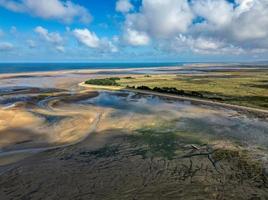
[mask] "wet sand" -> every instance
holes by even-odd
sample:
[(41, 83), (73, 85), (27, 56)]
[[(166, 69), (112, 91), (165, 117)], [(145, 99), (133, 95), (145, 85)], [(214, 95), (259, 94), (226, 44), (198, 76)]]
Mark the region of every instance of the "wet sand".
[(156, 96), (152, 94), (142, 94), (131, 91), (107, 91), (86, 89), (77, 85), (95, 74), (77, 75), (72, 72), (59, 76), (50, 72), (50, 76), (40, 80), (40, 74), (36, 77), (24, 77), (16, 78), (16, 74), (8, 78), (0, 79), (2, 86), (11, 87), (12, 85), (37, 87), (41, 90), (22, 90), (19, 95), (12, 90), (1, 95), (0, 102), (0, 199), (181, 199), (268, 199), (267, 175), (268, 121), (264, 118), (260, 118), (228, 108), (201, 104), (195, 104), (188, 100), (177, 100), (173, 98)]

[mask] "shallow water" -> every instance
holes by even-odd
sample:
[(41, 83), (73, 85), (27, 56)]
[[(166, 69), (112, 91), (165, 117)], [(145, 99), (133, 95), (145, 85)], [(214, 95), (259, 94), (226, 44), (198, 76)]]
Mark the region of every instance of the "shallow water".
[[(64, 89), (59, 91), (69, 92), (69, 96), (75, 96), (83, 88), (79, 88), (77, 84), (90, 76), (97, 76), (92, 74), (85, 74), (65, 73), (67, 74), (41, 77), (25, 77), (5, 79), (0, 79), (0, 105), (4, 109), (13, 109), (13, 105), (20, 102), (24, 102), (35, 104), (36, 108), (19, 108), (30, 113), (35, 113), (34, 117), (42, 119), (42, 123), (38, 121), (38, 127), (26, 126), (16, 127), (15, 131), (26, 128), (35, 136), (45, 134), (46, 142), (55, 141), (52, 134), (56, 135), (58, 141), (61, 136), (60, 131), (64, 131), (69, 122), (67, 119), (73, 119), (78, 123), (81, 119), (76, 116), (85, 111), (85, 115), (104, 114), (100, 122), (98, 131), (103, 131), (111, 129), (120, 129), (131, 132), (139, 128), (168, 126), (166, 129), (178, 132), (182, 132), (191, 134), (206, 141), (231, 141), (232, 143), (239, 144), (251, 149), (255, 148), (268, 148), (268, 121), (239, 113), (235, 111), (215, 106), (207, 106), (198, 104), (194, 104), (189, 101), (181, 101), (157, 96), (137, 94), (137, 93), (121, 91), (114, 92), (108, 91), (99, 91), (98, 96), (84, 100), (74, 100), (70, 102), (62, 109), (68, 113), (65, 118), (66, 113), (60, 115), (65, 120), (58, 120), (59, 116), (58, 109), (54, 110), (48, 106), (49, 102), (56, 100), (62, 101), (61, 96), (49, 98), (48, 97), (33, 99), (42, 93), (54, 91), (56, 94), (58, 89)], [(5, 127), (2, 132), (13, 125), (2, 117), (1, 124)], [(33, 140), (29, 147), (39, 148), (41, 145)], [(74, 130), (64, 136), (69, 137), (80, 127), (73, 126)], [(23, 133), (16, 133), (13, 131), (12, 133), (24, 138)], [(27, 142), (22, 144), (28, 148)], [(31, 138), (26, 137), (25, 141)], [(17, 141), (14, 143), (19, 143), (22, 141)], [(16, 148), (9, 147), (11, 150)], [(32, 93), (33, 89), (36, 93)], [(88, 128), (91, 125), (87, 124)], [(43, 112), (49, 112), (44, 114)]]
[[(164, 122), (175, 122), (172, 128), (177, 131), (181, 131), (193, 133), (201, 137), (205, 137), (212, 140), (222, 139), (231, 140), (247, 146), (259, 146), (267, 148), (268, 146), (268, 122), (261, 119), (249, 117), (232, 110), (216, 107), (200, 105), (194, 105), (188, 101), (179, 101), (148, 95), (141, 95), (130, 92), (115, 92), (101, 91), (97, 97), (79, 102), (84, 105), (87, 105), (101, 107), (105, 109), (113, 109), (113, 117), (122, 118), (129, 113), (143, 115), (151, 115), (155, 116)], [(144, 123), (146, 126), (146, 121)]]
[[(35, 199), (77, 198), (92, 199), (119, 199), (125, 194), (124, 199), (168, 199), (197, 199), (214, 199), (218, 197), (222, 199), (256, 199), (256, 194), (262, 199), (267, 199), (267, 187), (263, 177), (268, 177), (264, 173), (268, 172), (268, 119), (262, 119), (217, 106), (208, 106), (188, 101), (182, 101), (156, 96), (139, 94), (134, 92), (108, 91), (87, 91), (77, 84), (97, 74), (65, 73), (58, 75), (34, 77), (24, 76), (13, 78), (0, 79), (0, 186), (0, 199), (28, 198)], [(217, 156), (217, 151), (231, 154), (231, 159)], [(261, 161), (264, 167), (256, 168), (255, 161)], [(241, 155), (232, 153), (246, 152), (246, 162)], [(149, 130), (149, 135), (143, 135), (144, 131)], [(56, 194), (49, 198), (47, 194)]]
[(165, 62), (159, 63), (150, 63), (146, 62), (148, 63), (0, 63), (0, 73), (7, 73), (28, 72), (34, 72), (49, 71), (68, 70), (89, 69), (125, 69), (129, 68), (140, 69), (150, 67), (175, 66), (181, 66), (187, 63), (177, 62), (172, 62), (174, 63), (169, 62), (163, 63)]

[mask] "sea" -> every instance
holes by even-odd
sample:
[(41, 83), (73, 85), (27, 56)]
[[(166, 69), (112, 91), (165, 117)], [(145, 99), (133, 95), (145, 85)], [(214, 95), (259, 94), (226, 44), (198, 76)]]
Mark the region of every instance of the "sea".
[(0, 63), (0, 74), (6, 73), (35, 72), (51, 71), (68, 70), (72, 70), (93, 69), (118, 69), (137, 68), (160, 67), (166, 66), (169, 67), (175, 67), (182, 66), (186, 64), (191, 64), (189, 63), (175, 62), (169, 63), (171, 62), (167, 63)]

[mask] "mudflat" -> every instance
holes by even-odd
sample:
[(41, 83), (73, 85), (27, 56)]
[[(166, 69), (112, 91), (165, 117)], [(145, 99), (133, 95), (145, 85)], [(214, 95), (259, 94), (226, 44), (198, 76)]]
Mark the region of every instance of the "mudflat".
[[(138, 91), (114, 91), (81, 87), (78, 84), (91, 78), (111, 77), (116, 75), (88, 72), (73, 72), (55, 73), (46, 78), (41, 78), (47, 74), (36, 74), (32, 77), (18, 77), (14, 75), (0, 79), (2, 90), (0, 101), (0, 199), (181, 199), (268, 199), (268, 193), (268, 165), (267, 161), (268, 155), (268, 122), (266, 116), (253, 115), (249, 112), (244, 112), (219, 105), (197, 103), (190, 100), (181, 100), (159, 95), (139, 93)], [(146, 82), (152, 86), (151, 78), (155, 76), (174, 79), (186, 74), (180, 75), (180, 68), (177, 77), (167, 73), (174, 69), (163, 68), (165, 75), (158, 69), (152, 69), (144, 71), (144, 75), (138, 75), (130, 70), (123, 74), (116, 74), (120, 79), (122, 85), (138, 84)], [(31, 87), (24, 84), (31, 82)], [(196, 89), (197, 85), (188, 89)], [(237, 72), (231, 71), (232, 75)], [(260, 108), (259, 103), (255, 106)]]

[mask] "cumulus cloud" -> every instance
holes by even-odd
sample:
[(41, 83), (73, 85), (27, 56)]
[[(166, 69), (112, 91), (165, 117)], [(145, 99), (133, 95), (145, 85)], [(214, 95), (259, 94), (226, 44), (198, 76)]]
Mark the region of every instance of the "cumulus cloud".
[(8, 42), (1, 42), (0, 45), (0, 51), (9, 51), (13, 49), (14, 47), (14, 45)]
[(94, 32), (91, 32), (87, 29), (75, 29), (73, 32), (74, 35), (79, 42), (87, 46), (87, 47), (94, 48), (98, 48), (100, 45), (100, 40)]
[(233, 51), (233, 53), (253, 52), (263, 52), (266, 48), (268, 51), (268, 4), (267, 0), (236, 0), (232, 1), (222, 0), (164, 0), (142, 0), (142, 3), (137, 12), (126, 14), (123, 30), (123, 37), (126, 42), (134, 46), (143, 45), (148, 45), (151, 40), (152, 44), (159, 43), (169, 44), (174, 47), (174, 40), (178, 47), (186, 50), (190, 49), (196, 52), (221, 52), (225, 53)]
[(109, 40), (105, 38), (100, 38), (93, 32), (85, 28), (86, 29), (77, 29), (73, 30), (73, 34), (75, 38), (76, 38), (78, 42), (90, 48), (95, 49), (102, 51), (117, 52), (118, 50), (116, 46)]
[(130, 0), (118, 0), (116, 3), (116, 11), (124, 13), (126, 13), (132, 10), (134, 7), (131, 3)]
[(0, 0), (0, 6), (12, 11), (17, 12), (23, 13), (27, 13), (34, 16), (40, 17), (44, 19), (53, 19), (61, 21), (66, 23), (70, 23), (74, 21), (73, 20), (77, 19), (82, 22), (85, 23), (89, 23), (91, 20), (91, 16), (87, 9), (84, 7), (77, 4), (70, 2), (72, 1), (52, 0), (17, 0), (19, 1), (11, 0)]
[[(268, 2), (265, 0), (254, 1), (254, 3), (250, 4), (249, 3), (252, 1), (243, 1), (239, 0), (241, 1), (241, 5), (235, 10), (236, 14), (236, 16), (233, 21), (231, 25), (233, 36), (238, 40), (247, 40), (262, 39), (267, 38), (268, 34)], [(244, 2), (248, 2), (248, 4), (243, 3)]]
[[(98, 52), (102, 51), (111, 52), (117, 52), (122, 41), (124, 46), (128, 44), (136, 47), (140, 46), (151, 45), (154, 49), (180, 52), (181, 51), (189, 51), (201, 54), (238, 54), (250, 52), (251, 53), (268, 53), (268, 0), (161, 0), (139, 0), (141, 3), (139, 7), (134, 7), (135, 4), (131, 4), (131, 0), (116, 0), (116, 11), (123, 13), (120, 19), (124, 18), (122, 25), (122, 36), (111, 39), (100, 37), (93, 31), (88, 29), (76, 29), (66, 28), (67, 34), (74, 36), (79, 43)], [(0, 5), (15, 12), (28, 13), (46, 19), (55, 19), (69, 24), (75, 20), (79, 20), (88, 23), (91, 17), (89, 13), (85, 8), (70, 0), (0, 0)], [(57, 32), (51, 32), (43, 27), (39, 26), (34, 30), (43, 40), (47, 42), (60, 52), (64, 52), (65, 41), (68, 36), (63, 37)], [(28, 41), (27, 43), (30, 48), (34, 48), (37, 43)], [(8, 49), (8, 45), (3, 45)], [(10, 32), (16, 32), (15, 29)]]
[(164, 0), (166, 1), (158, 0), (143, 0), (142, 5), (139, 12), (137, 13), (128, 14), (126, 17), (125, 28), (127, 34), (130, 32), (127, 30), (134, 30), (138, 32), (145, 32), (149, 35), (154, 37), (165, 38), (172, 36), (179, 32), (183, 32), (187, 31), (189, 25), (190, 26), (193, 19), (193, 15), (188, 4), (187, 0)]
[[(34, 29), (34, 30), (40, 37), (43, 40), (51, 44), (54, 49), (55, 50), (59, 52), (63, 52), (65, 51), (65, 47), (63, 45), (64, 41), (61, 35), (57, 32), (50, 32), (46, 29), (40, 26), (39, 26)], [(29, 40), (27, 42), (29, 47), (31, 48), (35, 48), (37, 46), (35, 41)]]
[(205, 19), (207, 23), (211, 23), (215, 26), (222, 26), (226, 25), (231, 22), (234, 13), (233, 10), (233, 5), (229, 3), (225, 0), (194, 0), (192, 4), (193, 12), (194, 10), (195, 15), (200, 16), (201, 16)]
[(35, 28), (35, 32), (43, 39), (54, 44), (61, 44), (63, 41), (63, 39), (59, 33), (55, 32), (48, 33), (50, 32), (46, 29), (40, 26), (39, 26)]
[(107, 52), (108, 49), (108, 52), (114, 53), (118, 52), (118, 47), (111, 41), (107, 38), (103, 38), (101, 42), (101, 51), (103, 52)]
[(176, 38), (172, 47), (172, 50), (178, 51), (179, 52), (183, 50), (181, 49), (190, 49), (192, 52), (200, 54), (239, 54), (244, 53), (243, 49), (240, 48), (226, 43), (224, 41), (220, 41), (212, 38), (208, 38), (202, 37), (195, 38), (188, 36), (188, 37), (181, 35), (177, 37)]
[(236, 1), (239, 5), (239, 6), (236, 10), (237, 14), (239, 15), (250, 10), (254, 5), (256, 2), (256, 0), (236, 0)]
[(268, 39), (267, 41), (268, 33), (268, 5), (267, 0), (235, 0), (236, 5), (235, 6), (231, 3), (226, 1), (220, 0), (199, 0), (201, 1), (194, 0), (193, 3), (193, 7), (197, 15), (202, 17), (206, 20), (203, 23), (192, 27), (191, 32), (197, 35), (201, 35), (201, 34), (209, 36), (219, 40), (224, 40), (225, 42), (248, 50), (262, 48), (268, 48)]
[(142, 32), (140, 32), (136, 30), (130, 29), (132, 28), (127, 28), (125, 31), (123, 40), (128, 44), (130, 44), (134, 46), (141, 46), (149, 44), (150, 40), (150, 37), (146, 34), (148, 33)]

